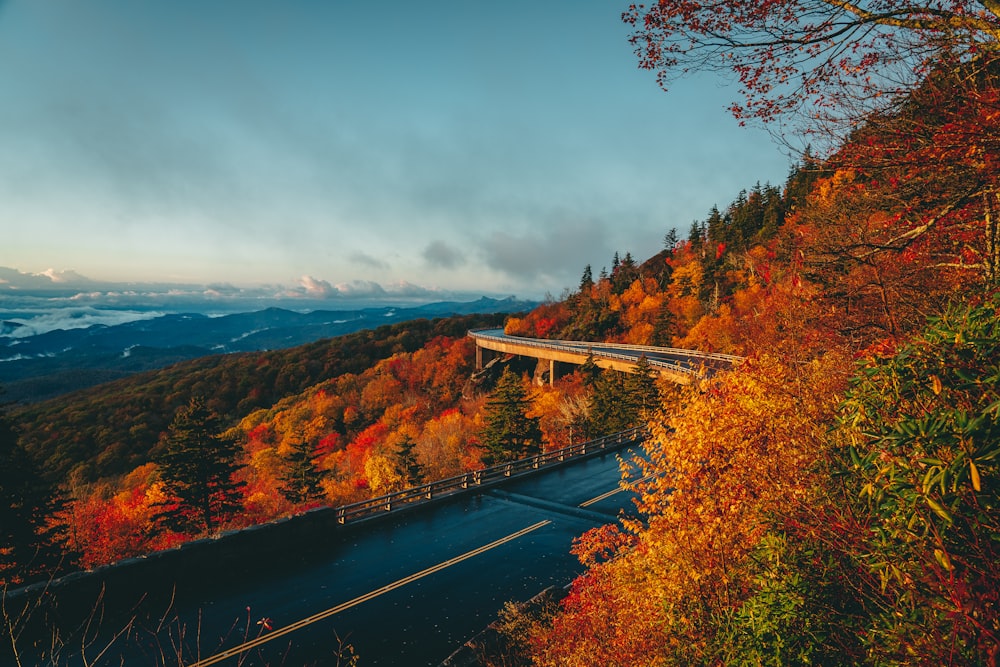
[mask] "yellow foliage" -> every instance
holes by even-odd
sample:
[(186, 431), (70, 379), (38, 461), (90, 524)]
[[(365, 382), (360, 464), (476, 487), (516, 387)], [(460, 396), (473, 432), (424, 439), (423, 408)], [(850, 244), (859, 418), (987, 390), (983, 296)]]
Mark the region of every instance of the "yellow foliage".
[(365, 462), (365, 476), (373, 496), (380, 496), (401, 489), (405, 486), (405, 479), (391, 459), (381, 453), (372, 453)]
[[(733, 372), (722, 374), (701, 388), (680, 391), (664, 401), (669, 419), (651, 424), (652, 438), (646, 445), (648, 460), (635, 462), (635, 475), (648, 478), (636, 486), (645, 520), (625, 523), (637, 542), (605, 562), (591, 567), (580, 586), (580, 600), (566, 609), (580, 617), (556, 619), (550, 634), (539, 639), (540, 656), (564, 656), (537, 664), (583, 665), (598, 657), (606, 664), (694, 664), (703, 662), (710, 617), (734, 606), (750, 585), (743, 564), (763, 534), (784, 516), (809, 505), (821, 478), (814, 465), (825, 452), (825, 437), (843, 387), (840, 365), (845, 362), (830, 355), (822, 360), (794, 366), (768, 355), (746, 361)], [(572, 624), (589, 623), (584, 631)]]

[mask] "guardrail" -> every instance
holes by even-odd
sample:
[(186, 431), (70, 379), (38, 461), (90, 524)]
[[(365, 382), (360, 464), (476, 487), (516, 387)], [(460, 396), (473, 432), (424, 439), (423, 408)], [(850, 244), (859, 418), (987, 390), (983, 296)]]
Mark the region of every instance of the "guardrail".
[(740, 356), (716, 353), (707, 353), (694, 350), (623, 344), (580, 341), (560, 341), (485, 333), (492, 331), (503, 331), (496, 329), (473, 329), (467, 333), (474, 338), (483, 338), (540, 349), (545, 349), (557, 351), (586, 352), (598, 357), (635, 362), (636, 356), (604, 351), (593, 351), (595, 347), (637, 351), (655, 354), (672, 354), (690, 358), (692, 362), (670, 361), (646, 357), (650, 366), (688, 374), (696, 375), (699, 367), (707, 362), (720, 362), (728, 367), (742, 360)]
[(557, 465), (568, 460), (594, 454), (643, 441), (649, 435), (646, 427), (637, 427), (632, 429), (521, 459), (500, 464), (358, 502), (335, 507), (337, 521), (342, 524), (356, 520), (386, 513), (414, 503), (423, 502), (472, 488), (485, 486)]
[(589, 348), (595, 346), (618, 349), (664, 354), (671, 354), (682, 355), (700, 359), (723, 361), (730, 363), (736, 363), (743, 360), (743, 357), (721, 353), (710, 353), (687, 349), (616, 343), (596, 343), (584, 341), (559, 341), (571, 347)]

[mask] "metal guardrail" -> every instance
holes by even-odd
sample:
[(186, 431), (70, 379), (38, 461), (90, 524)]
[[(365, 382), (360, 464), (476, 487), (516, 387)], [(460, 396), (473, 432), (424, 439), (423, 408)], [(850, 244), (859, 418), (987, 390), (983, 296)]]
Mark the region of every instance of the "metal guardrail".
[(650, 366), (693, 375), (698, 374), (694, 359), (700, 362), (698, 366), (710, 361), (721, 362), (729, 366), (741, 361), (742, 357), (716, 353), (708, 353), (692, 350), (623, 344), (580, 341), (557, 341), (525, 337), (509, 336), (505, 334), (495, 335), (483, 333), (497, 329), (473, 329), (468, 332), (470, 336), (511, 343), (539, 349), (545, 349), (557, 351), (584, 352), (591, 353), (595, 356), (632, 362), (636, 361), (635, 355), (627, 355), (604, 351), (593, 352), (592, 347), (597, 347), (665, 354), (683, 355), (692, 359), (692, 363), (687, 364), (683, 362), (662, 360), (646, 357)]
[(743, 360), (743, 357), (720, 353), (710, 353), (687, 349), (616, 343), (595, 343), (583, 341), (559, 341), (572, 347), (587, 348), (595, 346), (618, 349), (665, 354), (674, 354), (687, 356), (700, 359), (723, 361), (731, 363), (736, 363)]
[(518, 460), (504, 463), (421, 485), (335, 508), (337, 521), (342, 524), (355, 520), (383, 514), (403, 507), (453, 494), (464, 490), (491, 484), (537, 471), (544, 468), (553, 467), (568, 460), (644, 441), (648, 435), (647, 428), (637, 427), (632, 429)]

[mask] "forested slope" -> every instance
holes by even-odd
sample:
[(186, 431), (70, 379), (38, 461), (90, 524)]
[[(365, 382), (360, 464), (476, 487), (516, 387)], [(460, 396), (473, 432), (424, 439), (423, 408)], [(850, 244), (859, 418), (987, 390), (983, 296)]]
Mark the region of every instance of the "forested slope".
[(473, 315), (432, 320), (416, 320), (372, 329), (284, 350), (212, 356), (141, 374), (14, 411), (11, 416), (19, 423), (22, 445), (33, 455), (50, 480), (86, 483), (123, 474), (151, 460), (158, 452), (159, 439), (178, 409), (195, 396), (201, 396), (226, 424), (234, 423), (256, 409), (271, 406), (286, 396), (296, 394), (322, 381), (348, 373), (360, 373), (382, 359), (401, 352), (414, 352), (436, 336), (464, 337), (467, 329), (501, 323), (504, 316)]

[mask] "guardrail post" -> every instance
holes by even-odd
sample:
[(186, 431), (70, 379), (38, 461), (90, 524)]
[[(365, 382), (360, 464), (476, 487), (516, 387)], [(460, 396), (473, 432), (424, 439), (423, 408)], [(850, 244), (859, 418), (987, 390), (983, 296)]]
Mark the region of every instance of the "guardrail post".
[(512, 464), (508, 463), (504, 468), (504, 476), (508, 477), (511, 476), (512, 466)]
[(346, 524), (346, 513), (343, 508), (339, 508), (337, 512), (337, 521), (341, 524)]
[(425, 498), (429, 500), (432, 499), (432, 484), (427, 484), (426, 487)]
[(481, 476), (481, 472), (478, 470), (473, 472), (473, 480), (476, 485), (481, 485), (482, 481)]

